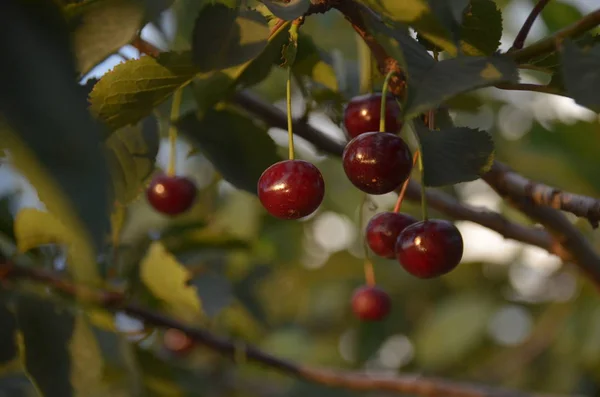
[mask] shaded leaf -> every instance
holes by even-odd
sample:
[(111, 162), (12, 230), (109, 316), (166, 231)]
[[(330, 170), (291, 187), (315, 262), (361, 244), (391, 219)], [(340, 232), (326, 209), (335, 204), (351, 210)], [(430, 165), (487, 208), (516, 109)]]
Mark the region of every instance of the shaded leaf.
[(460, 33), (460, 41), (461, 49), (465, 54), (474, 56), (491, 55), (499, 48), (501, 41), (503, 26), (501, 11), (493, 0), (471, 0), (470, 4), (466, 10)]
[(159, 242), (153, 242), (150, 246), (146, 255), (140, 263), (140, 277), (142, 281), (151, 293), (167, 305), (168, 309), (178, 316), (184, 319), (189, 320), (196, 318), (201, 314), (201, 304), (197, 296), (195, 287), (186, 285), (190, 279), (190, 275), (186, 268), (178, 262), (174, 256), (165, 250), (164, 246)]
[(0, 41), (0, 52), (11, 61), (0, 63), (0, 110), (14, 134), (2, 127), (1, 146), (10, 148), (14, 164), (36, 188), (41, 199), (50, 211), (71, 228), (86, 236), (92, 244), (89, 249), (92, 254), (94, 247), (100, 247), (109, 228), (108, 212), (110, 199), (106, 161), (100, 148), (101, 141), (104, 131), (88, 112), (85, 94), (75, 80), (77, 73), (70, 49), (70, 36), (60, 8), (53, 1), (32, 2), (3, 1), (3, 8), (0, 14), (0, 36), (13, 38)]
[(192, 280), (191, 284), (195, 286), (199, 297), (202, 303), (203, 312), (209, 317), (214, 317), (223, 309), (232, 303), (233, 299), (233, 295), (232, 286), (228, 279), (222, 275), (212, 272), (207, 272), (199, 275)]
[(192, 45), (193, 60), (198, 67), (199, 72), (207, 72), (225, 69), (243, 64), (257, 57), (266, 47), (269, 34), (269, 28), (263, 15), (256, 11), (241, 11), (237, 9), (232, 9), (220, 3), (206, 5), (200, 12), (194, 26)]
[(311, 37), (301, 32), (298, 36), (298, 48), (293, 69), (293, 72), (297, 74), (310, 77), (312, 81), (316, 82), (333, 91), (337, 91), (339, 87), (336, 75), (331, 60), (327, 60), (322, 52), (316, 45)]
[(562, 47), (561, 58), (563, 63), (562, 72), (562, 76), (567, 92), (577, 103), (590, 109), (596, 112), (600, 112), (600, 98), (597, 93), (600, 92), (600, 45), (596, 45), (586, 50), (580, 48), (569, 39), (565, 39)]
[(582, 17), (582, 13), (577, 7), (577, 6), (560, 1), (551, 1), (542, 9), (541, 16), (550, 33), (553, 33), (577, 21)]
[(428, 0), (428, 2), (432, 12), (446, 29), (450, 34), (454, 42), (458, 41), (460, 31), (460, 27), (462, 23), (465, 9), (469, 4), (469, 0)]
[(252, 119), (230, 110), (210, 110), (200, 119), (194, 114), (189, 114), (177, 122), (178, 127), (197, 143), (203, 153), (211, 162), (222, 176), (226, 180), (238, 188), (256, 195), (256, 188), (258, 180), (263, 171), (271, 165), (280, 160), (277, 153), (275, 144), (263, 128), (257, 126)]
[(425, 74), (420, 82), (416, 83), (413, 91), (409, 90), (409, 98), (404, 117), (411, 117), (430, 109), (458, 94), (466, 92), (474, 89), (493, 85), (499, 82), (507, 81), (516, 82), (518, 78), (518, 73), (515, 62), (504, 56), (493, 56), (491, 57), (461, 57), (438, 62), (430, 69)]
[(293, 20), (300, 17), (305, 14), (308, 10), (310, 6), (310, 0), (291, 0), (287, 1), (275, 0), (261, 0), (262, 2), (269, 10), (275, 16), (284, 20)]
[(488, 170), (493, 160), (494, 154), (494, 144), (491, 136), (488, 132), (464, 127), (456, 127), (432, 131), (425, 127), (420, 121), (415, 121), (415, 126), (422, 150), (424, 170), (424, 183), (428, 186), (439, 186), (448, 185), (475, 180)]
[[(13, 312), (9, 310), (6, 304), (0, 304), (0, 365), (3, 365), (13, 360), (17, 356), (18, 350), (16, 339), (17, 324), (15, 316)], [(7, 297), (2, 296), (3, 300)]]
[(143, 0), (88, 0), (80, 3), (69, 4), (65, 9), (72, 27), (73, 44), (79, 71), (82, 76), (88, 73), (91, 69), (134, 39), (144, 22), (145, 9)]

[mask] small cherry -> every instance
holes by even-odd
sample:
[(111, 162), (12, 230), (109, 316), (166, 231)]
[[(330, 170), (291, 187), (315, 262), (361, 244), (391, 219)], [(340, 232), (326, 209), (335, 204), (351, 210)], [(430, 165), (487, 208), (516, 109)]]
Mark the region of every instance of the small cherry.
[(379, 195), (391, 192), (400, 186), (410, 175), (413, 163), (411, 151), (403, 139), (393, 134), (384, 132), (369, 132), (360, 135), (350, 141), (345, 148), (342, 156), (345, 173), (351, 182), (359, 189), (370, 194)]
[(396, 243), (396, 258), (407, 272), (417, 277), (425, 279), (437, 277), (448, 273), (458, 266), (462, 258), (463, 252), (463, 240), (461, 234), (454, 224), (445, 220), (425, 220), (409, 226), (400, 233)]
[(369, 246), (374, 253), (381, 257), (389, 259), (396, 259), (396, 254), (395, 248), (397, 239), (401, 232), (407, 227), (418, 222), (417, 219), (408, 214), (393, 212), (382, 212), (372, 217), (368, 223), (366, 229), (366, 239)]
[(274, 164), (265, 170), (258, 181), (258, 196), (262, 204), (269, 213), (278, 218), (291, 220), (301, 218), (312, 214), (320, 205), (324, 198), (325, 186), (322, 175), (316, 166), (309, 162), (301, 160), (285, 160)]
[(178, 215), (188, 210), (194, 203), (197, 194), (197, 190), (193, 181), (186, 177), (178, 176), (170, 176), (159, 173), (151, 182), (146, 192), (147, 200), (156, 211), (171, 216)]
[[(352, 98), (344, 109), (344, 126), (347, 133), (350, 138), (354, 138), (361, 134), (373, 131), (378, 131), (380, 124), (381, 105), (382, 93), (362, 95)], [(386, 95), (385, 123), (387, 131), (395, 133), (401, 129), (401, 124), (399, 120), (400, 114), (400, 109), (392, 95)]]
[(195, 346), (194, 340), (181, 331), (175, 328), (171, 328), (166, 330), (163, 336), (163, 343), (165, 348), (170, 352), (179, 356), (183, 356), (190, 352)]
[(361, 286), (354, 291), (352, 298), (352, 309), (355, 315), (362, 321), (379, 321), (385, 318), (389, 313), (391, 309), (391, 300), (388, 294), (382, 289), (376, 286)]

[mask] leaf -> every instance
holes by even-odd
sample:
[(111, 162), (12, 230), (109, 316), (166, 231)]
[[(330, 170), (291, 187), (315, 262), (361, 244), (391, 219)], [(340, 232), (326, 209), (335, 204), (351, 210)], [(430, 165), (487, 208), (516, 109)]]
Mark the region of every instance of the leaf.
[(35, 187), (47, 208), (71, 228), (77, 231), (89, 241), (91, 254), (95, 257), (94, 249), (100, 247), (109, 228), (108, 212), (110, 200), (108, 184), (109, 176), (106, 161), (100, 148), (103, 129), (89, 114), (84, 92), (74, 79), (77, 73), (70, 49), (70, 39), (60, 8), (50, 1), (32, 3), (11, 0), (3, 2), (3, 9), (0, 15), (0, 34), (11, 39), (0, 41), (0, 52), (11, 61), (0, 63), (0, 110), (12, 132), (2, 127), (4, 122), (0, 121), (1, 132), (0, 147), (10, 149), (13, 163)]
[(496, 3), (492, 0), (471, 0), (471, 4), (466, 10), (460, 33), (460, 46), (464, 54), (474, 56), (493, 55), (500, 45), (503, 27), (502, 14)]
[(293, 72), (296, 74), (310, 77), (312, 81), (316, 82), (333, 91), (337, 91), (339, 87), (335, 71), (330, 60), (326, 60), (322, 51), (317, 47), (312, 38), (308, 35), (300, 32), (298, 36), (297, 53), (294, 62)]
[(549, 33), (553, 33), (579, 20), (582, 16), (581, 11), (574, 5), (559, 1), (551, 1), (542, 9), (541, 16), (545, 24), (548, 29)]
[(263, 171), (271, 165), (280, 160), (278, 156), (275, 144), (263, 128), (259, 127), (249, 118), (230, 110), (210, 110), (200, 119), (194, 114), (189, 114), (178, 121), (177, 126), (196, 142), (204, 154), (224, 178), (236, 187), (256, 195), (256, 186)]
[(596, 112), (600, 112), (600, 98), (597, 93), (600, 92), (600, 45), (596, 45), (589, 49), (581, 49), (569, 39), (565, 39), (562, 46), (561, 57), (563, 63), (562, 70), (562, 76), (567, 92), (575, 101), (575, 102)]
[(104, 381), (104, 362), (102, 352), (90, 325), (83, 314), (76, 316), (74, 328), (68, 347), (71, 361), (71, 369), (70, 378), (72, 386), (77, 396), (88, 397), (102, 397), (106, 396), (108, 392), (108, 388)]
[[(14, 313), (8, 309), (7, 305), (5, 303), (0, 305), (0, 365), (4, 365), (17, 357), (18, 349), (16, 338), (17, 325)], [(2, 296), (3, 300), (5, 300), (7, 296)]]
[(191, 81), (197, 72), (197, 67), (192, 64), (190, 52), (178, 53), (165, 52), (157, 58), (146, 56), (119, 64), (101, 78), (94, 87), (89, 98), (91, 111), (113, 130), (138, 122), (151, 113), (152, 109), (167, 100), (177, 89)]
[(112, 177), (115, 200), (125, 206), (138, 197), (143, 190), (146, 181), (155, 169), (155, 161), (159, 149), (160, 139), (156, 118), (148, 117), (135, 126), (126, 126), (118, 130), (109, 137), (105, 143), (107, 150), (107, 158)]
[(411, 117), (428, 110), (459, 94), (479, 88), (493, 85), (499, 82), (507, 81), (514, 82), (518, 80), (518, 72), (515, 64), (509, 57), (497, 55), (490, 57), (462, 57), (441, 61), (435, 64), (414, 87), (414, 91), (409, 90), (409, 97), (406, 110), (405, 117)]
[(124, 46), (128, 44), (136, 37), (138, 30), (142, 28), (146, 11), (143, 0), (89, 0), (76, 4), (69, 4), (65, 9), (72, 27), (72, 32), (74, 51), (77, 59), (78, 69), (81, 76), (86, 75), (91, 69)]
[(310, 0), (291, 0), (287, 1), (275, 0), (261, 0), (262, 2), (269, 10), (275, 16), (284, 20), (293, 20), (302, 16), (308, 11), (311, 3)]
[(197, 296), (196, 287), (186, 285), (190, 279), (190, 275), (186, 268), (179, 263), (173, 255), (166, 251), (163, 245), (159, 242), (153, 242), (150, 246), (146, 255), (140, 264), (140, 276), (142, 281), (155, 297), (159, 299), (167, 305), (168, 309), (178, 316), (187, 320), (191, 320), (197, 317), (201, 314), (201, 304)]
[(201, 10), (195, 23), (192, 39), (192, 57), (200, 72), (208, 72), (225, 69), (243, 64), (257, 57), (266, 47), (269, 34), (269, 28), (266, 20), (258, 11), (241, 11), (237, 9), (232, 9), (222, 4), (217, 3), (207, 5)]
[(419, 121), (415, 121), (414, 125), (421, 145), (424, 169), (424, 182), (426, 186), (441, 186), (476, 180), (484, 173), (488, 171), (494, 157), (494, 144), (491, 136), (488, 132), (464, 127), (456, 127), (433, 131), (428, 129)]
[(469, 0), (428, 0), (431, 11), (450, 34), (452, 39), (456, 42), (458, 41), (458, 36), (461, 24), (462, 23), (465, 9), (469, 4)]
[(429, 369), (440, 369), (454, 365), (480, 343), (486, 334), (488, 321), (493, 312), (494, 304), (488, 297), (473, 293), (464, 293), (444, 299), (429, 316), (424, 320), (416, 331), (415, 345), (416, 358), (419, 365)]
[(231, 304), (233, 300), (233, 295), (232, 286), (228, 279), (222, 275), (212, 272), (206, 272), (208, 273), (203, 273), (193, 279), (192, 283), (196, 288), (199, 298), (202, 303), (203, 312), (209, 317), (214, 317), (223, 309)]
[(282, 63), (281, 67), (292, 67), (294, 64), (297, 56), (298, 48), (298, 26), (293, 24), (289, 30), (289, 42), (284, 45), (282, 53), (283, 65)]

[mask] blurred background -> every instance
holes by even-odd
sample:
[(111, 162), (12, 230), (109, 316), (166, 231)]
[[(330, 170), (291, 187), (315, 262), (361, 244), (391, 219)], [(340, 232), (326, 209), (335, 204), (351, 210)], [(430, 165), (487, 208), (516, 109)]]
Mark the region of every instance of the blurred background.
[[(321, 208), (314, 215), (297, 222), (282, 222), (267, 215), (256, 198), (220, 180), (211, 164), (183, 138), (178, 143), (178, 171), (193, 178), (201, 190), (197, 205), (185, 219), (168, 219), (153, 211), (142, 197), (130, 206), (120, 239), (124, 255), (150, 236), (194, 222), (211, 225), (209, 234), (189, 228), (168, 246), (181, 262), (199, 275), (198, 290), (209, 321), (204, 325), (217, 333), (251, 343), (278, 356), (309, 365), (357, 369), (386, 374), (414, 372), (516, 387), (543, 392), (600, 395), (600, 299), (594, 286), (576, 271), (542, 249), (503, 239), (499, 234), (467, 221), (457, 222), (465, 243), (463, 262), (456, 271), (438, 280), (421, 281), (405, 273), (397, 262), (374, 258), (377, 282), (389, 292), (393, 301), (392, 314), (382, 323), (362, 324), (352, 316), (349, 304), (353, 289), (364, 283), (362, 235), (359, 225), (378, 212), (392, 210), (396, 195), (374, 196), (361, 221), (358, 209), (363, 195), (346, 180), (339, 159), (320, 155), (310, 144), (297, 137), (297, 156), (315, 162), (326, 179), (327, 195)], [(452, 113), (457, 124), (487, 130), (493, 134), (497, 149), (496, 157), (527, 177), (585, 195), (600, 197), (600, 175), (597, 171), (600, 148), (600, 120), (597, 114), (574, 104), (571, 99), (540, 93), (503, 91), (493, 87), (463, 97)], [(235, 370), (229, 362), (199, 347), (184, 355), (163, 352), (160, 347), (164, 340), (163, 331), (155, 331), (141, 342), (137, 355), (156, 396), (306, 396), (341, 397), (381, 393), (359, 393), (313, 386), (242, 362)], [(348, 98), (358, 93), (357, 37), (340, 14), (333, 12), (309, 17), (303, 28), (332, 59), (340, 89)], [(162, 15), (160, 29), (145, 28), (142, 37), (163, 49), (186, 49), (198, 2), (183, 0)], [(529, 35), (528, 44), (571, 23), (600, 4), (597, 0), (551, 0)], [(522, 224), (532, 223), (501, 200), (484, 182), (476, 181), (444, 189), (466, 204), (486, 207)], [(3, 204), (13, 215), (24, 207), (41, 207), (33, 187), (7, 164), (0, 167), (0, 193)], [(496, 1), (503, 13), (504, 32), (501, 50), (507, 50), (535, 2), (522, 0)], [(344, 140), (338, 110), (316, 108), (309, 111), (309, 122), (335, 139)], [(284, 110), (285, 72), (274, 69), (269, 78), (252, 90)], [(93, 70), (82, 82), (99, 77), (122, 61), (141, 55), (128, 45)], [(595, 247), (600, 248), (600, 238), (587, 222), (568, 215)], [(136, 321), (120, 315), (114, 319), (122, 330), (136, 330), (142, 326)], [(293, 105), (296, 118), (304, 114), (307, 106), (297, 88)], [(287, 131), (270, 128), (269, 135), (285, 150)], [(168, 146), (165, 139), (157, 158), (159, 166), (167, 167)], [(523, 82), (545, 83), (542, 76), (522, 70)], [(419, 203), (405, 202), (403, 210), (419, 217)], [(184, 93), (183, 113), (194, 108), (192, 93)], [(432, 210), (432, 216), (445, 216)]]

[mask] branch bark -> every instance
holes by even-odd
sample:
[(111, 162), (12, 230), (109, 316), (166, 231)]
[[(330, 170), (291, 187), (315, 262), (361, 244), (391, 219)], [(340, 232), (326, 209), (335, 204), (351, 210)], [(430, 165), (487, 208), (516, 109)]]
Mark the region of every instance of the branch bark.
[[(456, 397), (541, 397), (545, 395), (536, 395), (505, 389), (422, 376), (418, 374), (406, 374), (390, 376), (372, 375), (361, 372), (314, 368), (300, 365), (281, 359), (252, 346), (244, 346), (244, 354), (246, 359), (294, 377), (325, 386), (345, 388), (360, 391), (383, 391), (431, 397), (437, 396)], [(0, 262), (0, 280), (5, 284), (20, 280), (31, 280), (43, 283), (55, 290), (71, 297), (78, 297), (113, 312), (121, 311), (152, 326), (178, 329), (200, 344), (231, 358), (239, 354), (240, 344), (215, 335), (203, 329), (195, 328), (159, 313), (126, 301), (125, 296), (117, 292), (79, 287), (51, 272), (42, 269), (17, 265), (11, 262)]]

